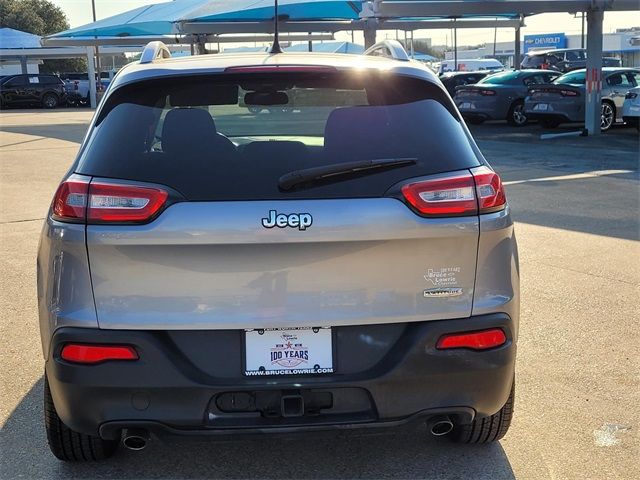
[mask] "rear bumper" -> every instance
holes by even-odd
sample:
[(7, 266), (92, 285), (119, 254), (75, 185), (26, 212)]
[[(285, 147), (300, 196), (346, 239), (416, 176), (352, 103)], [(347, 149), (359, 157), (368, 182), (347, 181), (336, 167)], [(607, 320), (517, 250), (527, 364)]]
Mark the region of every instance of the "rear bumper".
[(525, 114), (530, 120), (546, 120), (555, 121), (561, 123), (571, 123), (576, 121), (571, 119), (567, 115), (559, 113), (541, 113), (529, 111), (526, 111)]
[[(454, 416), (454, 420), (465, 424), (477, 416), (483, 417), (496, 413), (507, 400), (513, 379), (516, 350), (513, 321), (505, 314), (494, 314), (454, 320), (408, 323), (378, 362), (362, 371), (324, 376), (244, 377), (239, 369), (233, 376), (215, 377), (204, 371), (172, 341), (167, 332), (149, 331), (104, 330), (63, 327), (54, 333), (46, 370), (55, 406), (63, 422), (76, 431), (111, 438), (116, 437), (122, 428), (143, 427), (152, 431), (179, 434), (205, 434), (265, 431), (288, 431), (333, 428), (392, 426), (414, 419), (444, 413)], [(135, 346), (141, 359), (134, 362), (111, 362), (90, 366), (67, 363), (59, 357), (62, 346), (67, 342), (128, 344)], [(479, 330), (494, 327), (503, 328), (508, 341), (501, 347), (481, 352), (462, 349), (441, 351), (435, 348), (438, 338), (445, 333)], [(304, 414), (283, 417), (282, 396), (302, 398)], [(211, 345), (211, 352), (219, 346)], [(233, 354), (241, 357), (241, 350)]]

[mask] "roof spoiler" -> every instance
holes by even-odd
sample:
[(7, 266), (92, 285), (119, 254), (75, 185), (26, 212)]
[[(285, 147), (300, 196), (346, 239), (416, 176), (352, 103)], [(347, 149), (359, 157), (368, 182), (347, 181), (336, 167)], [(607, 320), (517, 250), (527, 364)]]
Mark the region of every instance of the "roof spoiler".
[(378, 42), (364, 52), (363, 55), (380, 56), (401, 61), (408, 61), (411, 59), (400, 42), (396, 40), (390, 40), (389, 39)]
[(144, 48), (141, 55), (140, 60), (140, 64), (145, 64), (152, 63), (159, 59), (164, 59), (171, 58), (171, 53), (167, 46), (161, 41), (152, 41), (147, 44)]

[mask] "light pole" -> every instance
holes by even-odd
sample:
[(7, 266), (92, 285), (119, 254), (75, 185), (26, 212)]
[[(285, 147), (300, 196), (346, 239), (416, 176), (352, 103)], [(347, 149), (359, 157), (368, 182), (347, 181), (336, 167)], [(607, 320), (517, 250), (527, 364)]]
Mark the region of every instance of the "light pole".
[[(101, 88), (101, 70), (100, 65), (99, 48), (96, 41), (95, 50), (95, 60), (96, 68), (97, 82), (98, 88)], [(91, 0), (92, 6), (92, 10), (93, 22), (96, 23), (96, 13), (95, 0)]]

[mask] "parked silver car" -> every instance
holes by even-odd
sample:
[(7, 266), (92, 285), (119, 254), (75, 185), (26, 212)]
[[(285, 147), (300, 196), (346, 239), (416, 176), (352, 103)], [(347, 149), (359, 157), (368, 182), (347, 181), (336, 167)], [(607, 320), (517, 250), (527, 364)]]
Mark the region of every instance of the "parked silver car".
[[(548, 85), (538, 85), (530, 88), (525, 103), (525, 114), (530, 118), (538, 119), (544, 128), (554, 128), (562, 123), (575, 122), (584, 122), (585, 114), (586, 70), (582, 69), (565, 74)], [(617, 122), (622, 122), (624, 98), (628, 91), (640, 84), (640, 70), (631, 68), (602, 68), (602, 77), (601, 131), (607, 131)]]
[(50, 448), (58, 458), (75, 462), (110, 457), (121, 439), (127, 448), (143, 449), (152, 432), (203, 435), (395, 426), (412, 421), (427, 422), (429, 432), (467, 443), (488, 443), (504, 437), (512, 419), (519, 306), (518, 256), (512, 221), (501, 180), (482, 156), (444, 87), (430, 71), (414, 62), (347, 55), (261, 53), (253, 55), (208, 55), (127, 65), (113, 80), (91, 124), (77, 158), (56, 193), (42, 233), (37, 262), (39, 315), (45, 366), (45, 419)]
[(635, 127), (640, 131), (640, 87), (635, 87), (625, 94), (625, 100), (623, 106), (623, 118), (624, 122)]
[(524, 100), (528, 89), (531, 85), (548, 83), (560, 75), (558, 72), (542, 70), (521, 70), (502, 72), (485, 77), (476, 84), (456, 87), (455, 102), (461, 114), (471, 123), (478, 124), (488, 120), (506, 120), (511, 124), (517, 126), (523, 126), (529, 121), (524, 112)]

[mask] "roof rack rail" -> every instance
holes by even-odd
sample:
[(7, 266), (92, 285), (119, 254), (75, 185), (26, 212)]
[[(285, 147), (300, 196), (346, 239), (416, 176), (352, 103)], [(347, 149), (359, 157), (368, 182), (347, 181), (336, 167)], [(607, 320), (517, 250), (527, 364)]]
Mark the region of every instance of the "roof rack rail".
[(167, 46), (161, 41), (152, 41), (147, 44), (144, 48), (140, 58), (140, 64), (145, 64), (152, 63), (158, 59), (162, 59), (171, 58), (171, 53)]
[(364, 52), (363, 55), (380, 56), (390, 58), (401, 61), (408, 61), (411, 59), (400, 42), (396, 40), (390, 40), (388, 39), (378, 42)]

